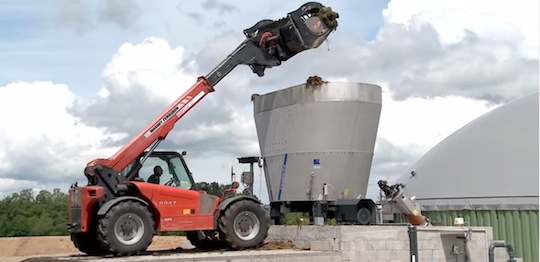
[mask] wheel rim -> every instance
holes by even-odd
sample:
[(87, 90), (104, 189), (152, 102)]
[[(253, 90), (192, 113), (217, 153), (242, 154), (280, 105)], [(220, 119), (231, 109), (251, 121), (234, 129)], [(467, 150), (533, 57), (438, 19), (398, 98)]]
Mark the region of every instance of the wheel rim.
[(248, 211), (244, 211), (237, 215), (234, 221), (233, 225), (235, 234), (241, 239), (247, 241), (255, 238), (259, 231), (260, 227), (260, 223), (256, 215), (252, 212)]
[(364, 225), (369, 223), (370, 218), (371, 214), (371, 212), (366, 208), (361, 208), (357, 213), (357, 218), (359, 223)]
[(131, 213), (121, 215), (115, 224), (114, 230), (116, 238), (123, 244), (127, 245), (131, 245), (136, 243), (141, 240), (144, 234), (144, 224), (141, 217), (135, 214)]

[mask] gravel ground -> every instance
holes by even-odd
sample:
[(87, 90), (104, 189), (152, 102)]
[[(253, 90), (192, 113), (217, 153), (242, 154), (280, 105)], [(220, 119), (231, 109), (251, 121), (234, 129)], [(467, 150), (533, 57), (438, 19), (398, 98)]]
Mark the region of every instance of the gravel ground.
[[(86, 260), (83, 255), (74, 247), (69, 237), (64, 236), (56, 237), (26, 237), (0, 238), (0, 261), (5, 262), (17, 262), (21, 261), (30, 262), (34, 262), (59, 261), (59, 256), (70, 257), (76, 261), (78, 256), (82, 261)], [(165, 256), (173, 254), (208, 252), (225, 252), (228, 251), (224, 249), (208, 250), (198, 250), (193, 247), (185, 237), (169, 236), (155, 236), (153, 241), (148, 250), (148, 255), (155, 256)], [(289, 249), (287, 250), (297, 249), (292, 243), (276, 241), (267, 243), (257, 250), (280, 250)]]
[[(52, 237), (24, 237), (4, 238), (0, 238), (0, 258), (9, 257), (23, 257), (41, 255), (68, 254), (75, 254), (79, 252), (73, 245), (69, 237), (65, 236), (55, 237), (57, 236)], [(185, 237), (171, 236), (155, 236), (152, 245), (148, 248), (151, 250), (175, 249), (185, 245), (191, 246)], [(0, 261), (4, 261), (1, 258)]]

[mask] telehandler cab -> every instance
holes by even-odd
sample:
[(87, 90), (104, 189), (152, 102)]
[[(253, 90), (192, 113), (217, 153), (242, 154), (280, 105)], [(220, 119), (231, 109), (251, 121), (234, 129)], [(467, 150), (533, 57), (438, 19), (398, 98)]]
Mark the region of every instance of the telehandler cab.
[[(235, 250), (260, 246), (266, 238), (269, 226), (267, 215), (260, 202), (253, 197), (235, 194), (239, 184), (235, 181), (227, 193), (232, 193), (232, 197), (210, 195), (196, 185), (181, 153), (155, 151), (159, 143), (164, 140), (179, 119), (209, 93), (214, 91), (214, 86), (238, 65), (248, 65), (255, 74), (262, 77), (266, 68), (278, 66), (300, 52), (318, 47), (337, 26), (338, 14), (318, 2), (308, 2), (279, 20), (262, 20), (244, 31), (246, 38), (227, 58), (205, 77), (201, 76), (195, 84), (168, 107), (150, 124), (128, 143), (111, 157), (106, 159), (96, 159), (88, 163), (84, 171), (88, 184), (81, 187), (75, 184), (69, 190), (69, 216), (68, 227), (73, 243), (80, 251), (92, 255), (105, 255), (126, 256), (140, 254), (146, 251), (156, 232), (184, 231), (194, 246), (223, 243)], [(149, 183), (148, 179), (154, 168), (161, 174), (159, 184)]]

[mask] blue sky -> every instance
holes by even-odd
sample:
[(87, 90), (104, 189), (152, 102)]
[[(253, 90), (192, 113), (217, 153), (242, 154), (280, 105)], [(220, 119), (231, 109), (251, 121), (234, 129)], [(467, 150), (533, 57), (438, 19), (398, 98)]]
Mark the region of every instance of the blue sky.
[[(305, 1), (272, 2), (236, 1), (230, 2), (231, 11), (213, 10), (207, 11), (207, 16), (203, 16), (203, 1), (161, 1), (156, 5), (146, 1), (126, 1), (129, 5), (121, 6), (129, 15), (125, 20), (123, 25), (104, 18), (105, 10), (116, 12), (113, 6), (106, 7), (103, 1), (74, 1), (70, 4), (66, 1), (59, 0), (49, 1), (44, 0), (32, 1), (32, 4), (22, 5), (17, 1), (3, 1), (0, 7), (0, 69), (0, 86), (17, 81), (50, 81), (67, 84), (76, 93), (81, 96), (93, 96), (102, 86), (101, 72), (121, 44), (128, 42), (139, 42), (149, 36), (163, 37), (173, 46), (184, 46), (188, 53), (197, 53), (205, 42), (224, 32), (241, 35), (243, 29), (249, 27), (260, 19), (270, 18), (277, 19), (300, 6)], [(381, 13), (389, 1), (369, 0), (365, 1), (327, 1), (323, 3), (339, 11), (342, 24), (336, 33), (357, 35), (367, 40), (373, 40), (383, 21)], [(219, 6), (221, 2), (207, 1), (214, 6)], [(200, 21), (192, 17), (199, 17)]]

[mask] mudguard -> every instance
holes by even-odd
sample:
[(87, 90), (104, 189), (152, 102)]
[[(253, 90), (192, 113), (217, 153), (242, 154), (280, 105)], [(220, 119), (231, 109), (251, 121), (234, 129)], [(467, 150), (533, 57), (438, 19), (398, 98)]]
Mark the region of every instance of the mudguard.
[(222, 211), (226, 209), (229, 205), (240, 200), (246, 199), (254, 201), (256, 203), (261, 204), (261, 202), (257, 199), (254, 197), (246, 195), (239, 195), (232, 197), (228, 198), (221, 203), (217, 208), (218, 210)]
[(111, 200), (107, 202), (101, 207), (97, 213), (97, 215), (105, 215), (109, 210), (111, 208), (116, 204), (122, 201), (128, 200), (132, 200), (137, 201), (145, 205), (146, 206), (148, 206), (148, 202), (140, 198), (135, 197), (131, 196), (123, 196)]

